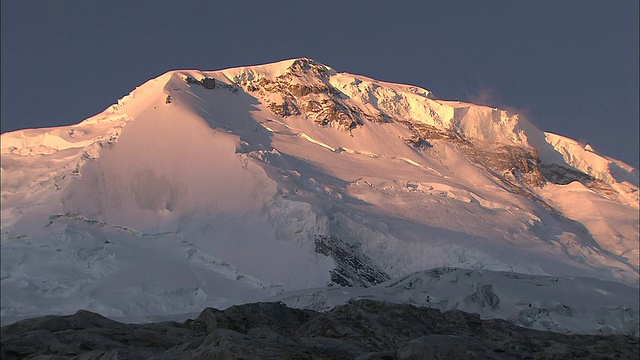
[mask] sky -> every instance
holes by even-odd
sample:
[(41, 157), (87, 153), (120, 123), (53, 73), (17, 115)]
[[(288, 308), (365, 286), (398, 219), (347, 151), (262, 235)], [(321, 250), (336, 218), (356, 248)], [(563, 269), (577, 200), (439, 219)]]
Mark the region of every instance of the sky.
[(638, 167), (639, 97), (638, 0), (562, 0), (518, 1), (504, 0), (402, 1), (354, 0), (350, 1), (254, 0), (217, 1), (139, 0), (86, 1), (82, 0), (1, 0), (1, 132), (25, 128), (58, 126), (76, 123), (103, 110), (141, 84), (170, 70), (183, 69), (211, 70), (272, 62), (295, 57), (308, 57), (342, 71), (386, 81), (416, 85), (432, 91), (437, 98), (474, 102), (519, 112), (542, 130), (560, 134), (590, 145), (599, 152)]

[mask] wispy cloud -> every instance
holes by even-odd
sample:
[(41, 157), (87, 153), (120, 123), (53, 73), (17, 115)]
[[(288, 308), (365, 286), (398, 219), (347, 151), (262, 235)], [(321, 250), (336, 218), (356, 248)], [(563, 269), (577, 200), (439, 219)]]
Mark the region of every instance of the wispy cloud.
[(496, 90), (492, 88), (488, 87), (480, 87), (474, 91), (466, 90), (465, 93), (466, 97), (474, 104), (490, 106), (496, 107), (500, 103), (498, 94)]
[(486, 86), (481, 86), (474, 90), (466, 89), (465, 95), (469, 101), (475, 104), (488, 106), (498, 108), (506, 111), (511, 114), (518, 114), (522, 117), (531, 120), (531, 107), (516, 106), (505, 101), (503, 97), (494, 88)]

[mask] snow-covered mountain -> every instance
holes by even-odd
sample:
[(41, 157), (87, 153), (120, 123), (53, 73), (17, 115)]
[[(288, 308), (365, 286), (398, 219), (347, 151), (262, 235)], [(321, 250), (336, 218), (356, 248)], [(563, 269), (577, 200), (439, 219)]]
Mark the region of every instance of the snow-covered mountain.
[(103, 112), (72, 126), (17, 131), (1, 135), (2, 156), (1, 275), (3, 322), (22, 316), (69, 313), (82, 308), (117, 317), (183, 313), (259, 300), (288, 291), (333, 285), (369, 286), (431, 268), (450, 267), (541, 275), (590, 277), (638, 287), (638, 170), (565, 137), (541, 131), (517, 114), (485, 106), (435, 99), (429, 91), (413, 86), (381, 82), (362, 76), (339, 72), (304, 57), (265, 65), (213, 71), (171, 71), (142, 85)]

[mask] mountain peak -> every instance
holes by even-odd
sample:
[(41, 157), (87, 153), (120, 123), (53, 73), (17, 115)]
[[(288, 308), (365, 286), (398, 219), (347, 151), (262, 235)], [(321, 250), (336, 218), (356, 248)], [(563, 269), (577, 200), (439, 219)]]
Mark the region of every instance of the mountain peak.
[(519, 116), (495, 108), (433, 98), (428, 90), (413, 85), (396, 84), (336, 71), (308, 58), (296, 58), (276, 63), (211, 71), (189, 70), (169, 72), (142, 85), (107, 110), (76, 125), (2, 134), (2, 314), (19, 316), (83, 308), (120, 316), (182, 312), (263, 299), (281, 292), (328, 285), (371, 286), (385, 280), (436, 267), (453, 267), (563, 276), (585, 275), (635, 285), (638, 279), (638, 176), (631, 167), (600, 155), (570, 139), (543, 132)]
[(289, 67), (290, 71), (294, 72), (299, 71), (308, 71), (312, 69), (316, 69), (324, 72), (332, 70), (329, 66), (318, 62), (312, 59), (304, 57), (293, 59), (293, 61)]

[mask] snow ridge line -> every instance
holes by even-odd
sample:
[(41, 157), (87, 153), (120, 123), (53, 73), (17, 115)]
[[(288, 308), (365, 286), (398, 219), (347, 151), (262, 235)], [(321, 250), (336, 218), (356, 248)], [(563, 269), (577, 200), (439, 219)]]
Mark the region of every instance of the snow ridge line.
[[(239, 271), (232, 265), (213, 256), (199, 252), (198, 250), (193, 247), (187, 251), (187, 259), (196, 263), (199, 263), (213, 271), (231, 280), (255, 286), (264, 290), (273, 290), (279, 293), (285, 292), (282, 285), (265, 282), (257, 278)], [(207, 283), (207, 279), (201, 279), (200, 281), (205, 284)]]
[(174, 235), (177, 233), (174, 230), (156, 233), (146, 233), (130, 228), (123, 226), (112, 224), (102, 221), (90, 219), (78, 214), (67, 213), (67, 214), (55, 215), (49, 216), (50, 222), (45, 226), (47, 227), (53, 224), (53, 222), (59, 219), (64, 219), (81, 222), (87, 223), (99, 227), (104, 227), (123, 232), (128, 233), (140, 238), (147, 237), (161, 237), (170, 235)]

